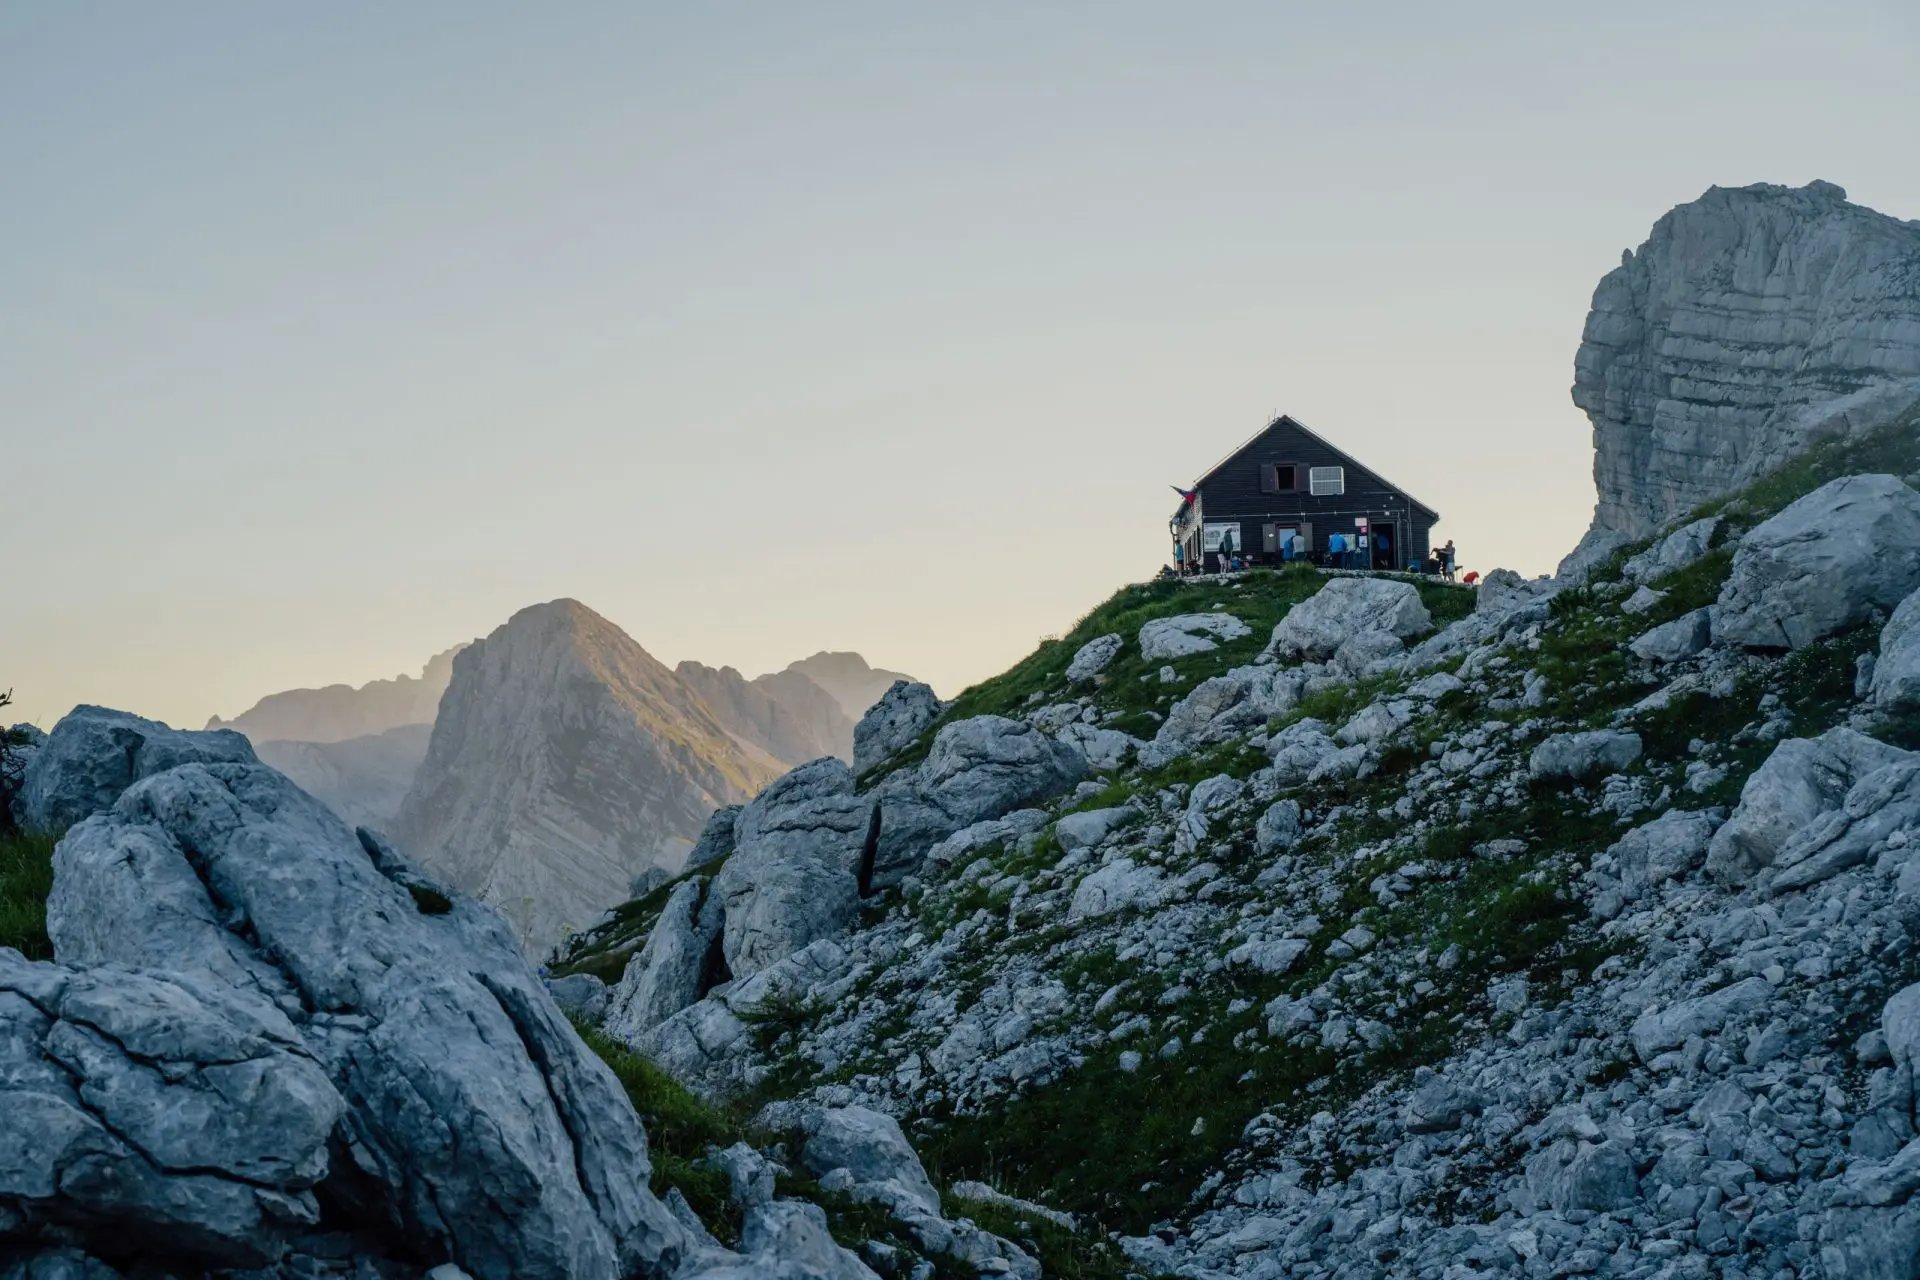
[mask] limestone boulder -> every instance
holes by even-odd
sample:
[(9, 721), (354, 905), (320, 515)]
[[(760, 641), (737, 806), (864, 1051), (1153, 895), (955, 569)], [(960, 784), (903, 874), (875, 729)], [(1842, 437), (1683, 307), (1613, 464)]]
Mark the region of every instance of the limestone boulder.
[(1264, 857), (1271, 857), (1290, 849), (1299, 836), (1302, 824), (1302, 810), (1298, 801), (1290, 798), (1276, 801), (1263, 811), (1256, 823), (1255, 832), (1256, 849)]
[(1074, 683), (1089, 680), (1103, 671), (1118, 655), (1124, 645), (1124, 637), (1116, 633), (1109, 633), (1088, 641), (1077, 650), (1066, 671), (1067, 681)]
[(1877, 707), (1889, 711), (1920, 706), (1920, 589), (1907, 596), (1894, 611), (1881, 633), (1877, 660), (1874, 665), (1871, 683), (1871, 697)]
[[(1433, 621), (1413, 584), (1391, 578), (1333, 578), (1310, 598), (1292, 607), (1276, 626), (1267, 652), (1282, 659), (1323, 661), (1336, 657), (1343, 647), (1365, 635), (1369, 646), (1388, 639), (1401, 645), (1432, 630)], [(1368, 650), (1368, 660), (1377, 659), (1381, 654)]]
[(1142, 626), (1137, 638), (1143, 657), (1149, 660), (1162, 661), (1214, 650), (1220, 641), (1236, 640), (1251, 634), (1251, 630), (1241, 619), (1224, 610), (1210, 613), (1181, 615), (1150, 621)]
[(708, 819), (687, 857), (683, 870), (689, 871), (706, 866), (730, 854), (735, 847), (734, 830), (742, 805), (729, 805), (716, 810)]
[(995, 818), (1063, 793), (1087, 775), (1087, 758), (1070, 742), (1050, 738), (1032, 725), (997, 716), (981, 716), (949, 724), (939, 731), (927, 758), (919, 767), (890, 774), (872, 794), (881, 808), (871, 883), (882, 887), (895, 883), (918, 866), (932, 845), (977, 822)]
[(856, 773), (865, 773), (916, 741), (939, 716), (942, 708), (931, 687), (923, 683), (900, 680), (895, 682), (855, 725), (853, 767)]
[(1712, 541), (1722, 522), (1721, 517), (1713, 516), (1691, 522), (1661, 538), (1646, 550), (1630, 558), (1623, 567), (1623, 576), (1628, 582), (1640, 585), (1649, 584), (1691, 565), (1705, 556), (1712, 546)]
[(38, 1224), (65, 1223), (100, 1241), (98, 1252), (136, 1257), (193, 1257), (221, 1267), (258, 1268), (279, 1261), (288, 1238), (319, 1219), (314, 1189), (331, 1173), (329, 1140), (348, 1105), (295, 1026), (273, 1001), (190, 972), (152, 973), (109, 964), (86, 970), (24, 961), (16, 951), (0, 950), (0, 1153), (0, 1190), (13, 1216)]
[(1893, 610), (1920, 585), (1920, 495), (1892, 475), (1861, 475), (1840, 478), (1799, 499), (1740, 539), (1730, 577), (1712, 608), (1712, 632), (1716, 643), (1768, 649), (1801, 648), (1844, 628)]
[(1272, 759), (1276, 782), (1283, 787), (1299, 785), (1306, 782), (1316, 768), (1340, 749), (1329, 733), (1329, 726), (1316, 718), (1308, 717), (1296, 722), (1271, 738), (1268, 749)]
[(804, 947), (815, 939), (842, 934), (856, 917), (861, 894), (863, 861), (874, 820), (872, 800), (856, 795), (853, 772), (844, 762), (828, 757), (798, 767), (765, 789), (743, 808), (735, 823), (736, 851), (714, 878), (710, 891), (723, 912), (723, 956), (729, 973), (741, 979)]
[[(678, 1265), (684, 1233), (648, 1191), (647, 1139), (617, 1079), (577, 1037), (497, 915), (419, 875), (369, 833), (355, 833), (276, 771), (249, 763), (180, 765), (133, 784), (110, 809), (76, 825), (57, 848), (47, 927), (63, 966), (137, 971), (218, 1007), (273, 1052), (167, 1045), (194, 1025), (183, 1005), (150, 993), (131, 1005), (159, 1017), (149, 1041), (92, 1013), (90, 1025), (140, 1059), (199, 1058), (227, 1113), (182, 1106), (171, 1121), (155, 1095), (126, 1097), (155, 1123), (201, 1126), (236, 1158), (296, 1166), (375, 1257), (437, 1252), (481, 1280), (529, 1277), (609, 1279)], [(251, 1229), (260, 1248), (277, 1248), (308, 1211), (289, 1193)], [(331, 1106), (340, 1112), (325, 1128), (349, 1137), (320, 1167), (296, 1152)], [(104, 1158), (95, 1164), (102, 1189), (157, 1176), (149, 1165)], [(183, 1153), (182, 1176), (144, 1193), (180, 1204), (194, 1178)], [(279, 1156), (247, 1155), (249, 1142), (287, 1144)], [(160, 1088), (170, 1073), (142, 1069), (140, 1088)], [(268, 1067), (279, 1055), (290, 1083), (270, 1084)], [(213, 1062), (236, 1059), (222, 1079)]]
[(1083, 722), (1076, 722), (1065, 727), (1055, 736), (1081, 753), (1087, 761), (1087, 767), (1095, 773), (1108, 772), (1121, 767), (1147, 743), (1120, 730), (1101, 727)]
[(1711, 642), (1711, 609), (1699, 608), (1671, 621), (1651, 628), (1630, 642), (1629, 649), (1635, 656), (1647, 661), (1665, 664), (1681, 661), (1703, 652)]
[(22, 828), (56, 833), (113, 804), (125, 790), (139, 780), (186, 763), (256, 763), (256, 755), (245, 736), (233, 730), (185, 731), (123, 712), (96, 706), (79, 706), (63, 718), (30, 755), (15, 806), (15, 819)]
[(1118, 858), (1084, 877), (1076, 889), (1070, 902), (1068, 916), (1070, 920), (1102, 916), (1148, 905), (1158, 900), (1167, 887), (1166, 877), (1154, 866), (1137, 864), (1127, 858)]
[(1766, 880), (1767, 891), (1777, 894), (1803, 889), (1865, 862), (1895, 841), (1920, 830), (1920, 758), (1908, 757), (1867, 771), (1849, 789), (1839, 809), (1824, 813), (1794, 835), (1774, 860)]
[(1795, 836), (1823, 815), (1840, 809), (1854, 783), (1884, 766), (1910, 759), (1909, 753), (1842, 726), (1814, 739), (1789, 739), (1781, 742), (1744, 784), (1739, 803), (1711, 841), (1706, 864), (1709, 873), (1725, 883), (1744, 884), (1758, 872), (1773, 865)]
[(1553, 735), (1535, 747), (1529, 758), (1528, 768), (1530, 777), (1537, 780), (1563, 778), (1576, 780), (1623, 771), (1640, 758), (1643, 750), (1642, 740), (1637, 733), (1613, 730), (1600, 730)]
[(1068, 852), (1081, 848), (1097, 844), (1114, 830), (1134, 816), (1135, 811), (1125, 806), (1082, 811), (1064, 816), (1056, 824), (1056, 837), (1062, 849)]
[(621, 979), (606, 1001), (605, 1030), (620, 1040), (629, 1042), (693, 1003), (727, 976), (721, 949), (723, 913), (718, 896), (711, 893), (711, 881), (696, 875), (676, 885), (640, 952), (629, 963)]

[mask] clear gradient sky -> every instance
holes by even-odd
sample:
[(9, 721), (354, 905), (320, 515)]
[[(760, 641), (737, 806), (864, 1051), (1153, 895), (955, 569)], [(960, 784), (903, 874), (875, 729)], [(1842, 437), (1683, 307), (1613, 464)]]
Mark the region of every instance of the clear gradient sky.
[(1591, 288), (1664, 210), (1716, 183), (1836, 181), (1874, 208), (1920, 217), (1920, 7), (1908, 0), (1268, 3), (308, 3), (60, 3), (0, 5), (0, 496), (8, 540), (0, 592), (0, 682), (41, 725), (87, 700), (193, 725), (281, 688), (394, 675), (537, 600), (577, 595), (669, 662), (689, 656), (758, 673), (822, 648), (850, 648), (951, 691), (1003, 667), (1165, 556), (1171, 482), (1188, 482), (1277, 411), (1294, 413), (1439, 509), (1467, 567), (1548, 571), (1584, 529), (1592, 504), (1589, 431), (1566, 391)]

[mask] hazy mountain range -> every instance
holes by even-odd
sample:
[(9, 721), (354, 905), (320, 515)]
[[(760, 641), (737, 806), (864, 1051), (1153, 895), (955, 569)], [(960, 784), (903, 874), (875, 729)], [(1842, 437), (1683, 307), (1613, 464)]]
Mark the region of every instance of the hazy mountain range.
[(488, 636), (433, 657), (420, 676), (274, 693), (234, 719), (209, 723), (246, 732), (261, 757), (353, 823), (388, 831), (427, 868), (500, 908), (535, 950), (627, 897), (633, 878), (653, 867), (676, 871), (712, 809), (743, 800), (798, 763), (828, 755), (851, 759), (853, 723), (902, 673), (874, 669), (857, 653), (821, 653), (751, 681), (735, 669), (685, 661), (669, 669), (613, 624), (574, 600), (560, 600), (523, 609)]

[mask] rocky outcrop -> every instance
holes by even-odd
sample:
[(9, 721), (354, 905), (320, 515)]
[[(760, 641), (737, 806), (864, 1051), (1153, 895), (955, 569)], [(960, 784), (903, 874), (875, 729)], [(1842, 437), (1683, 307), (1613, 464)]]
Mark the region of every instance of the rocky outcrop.
[(1358, 674), (1374, 661), (1399, 655), (1406, 642), (1433, 630), (1433, 621), (1416, 588), (1408, 582), (1381, 578), (1338, 577), (1331, 580), (1314, 595), (1290, 609), (1276, 627), (1267, 652), (1284, 659), (1334, 660), (1345, 670)]
[(1781, 742), (1744, 784), (1738, 806), (1712, 839), (1706, 869), (1720, 880), (1742, 884), (1760, 870), (1772, 866), (1796, 835), (1822, 816), (1840, 808), (1854, 784), (1880, 768), (1910, 758), (1906, 752), (1843, 726), (1814, 739), (1791, 739)]
[(333, 742), (258, 740), (253, 745), (261, 761), (279, 770), (351, 825), (385, 830), (391, 827), (426, 755), (432, 732), (431, 724), (409, 724), (380, 733)]
[(711, 881), (695, 875), (675, 886), (639, 954), (628, 965), (621, 980), (608, 998), (603, 1024), (608, 1032), (626, 1043), (692, 1004), (729, 976), (721, 949), (722, 904), (718, 895), (710, 892)]
[(1879, 425), (1920, 397), (1920, 226), (1848, 203), (1840, 187), (1817, 181), (1799, 190), (1765, 184), (1736, 189), (1716, 188), (1662, 217), (1647, 240), (1598, 284), (1576, 361), (1573, 399), (1592, 421), (1598, 501), (1590, 541), (1644, 537), (1708, 499), (1723, 494), (1790, 457), (1820, 433)]
[(873, 829), (873, 804), (855, 795), (853, 774), (844, 762), (827, 758), (804, 765), (768, 787), (743, 808), (735, 824), (736, 851), (715, 878), (712, 893), (724, 907), (724, 960), (732, 976), (745, 978), (799, 950), (815, 939), (842, 933), (856, 915), (862, 888), (862, 861)]
[(0, 1155), (0, 1257), (19, 1222), (68, 1225), (103, 1242), (98, 1252), (154, 1257), (199, 1256), (242, 1267), (262, 1267), (280, 1259), (290, 1237), (311, 1227), (321, 1212), (313, 1190), (330, 1172), (328, 1142), (347, 1104), (286, 1013), (256, 992), (234, 989), (190, 972), (153, 974), (109, 964), (87, 970), (24, 961), (17, 953), (0, 949), (0, 1110), (6, 1117)]
[(1251, 633), (1246, 624), (1230, 613), (1222, 611), (1216, 613), (1183, 615), (1151, 620), (1143, 625), (1137, 636), (1143, 658), (1158, 661), (1216, 650), (1219, 642), (1239, 639)]
[[(370, 835), (357, 836), (280, 774), (253, 763), (186, 764), (138, 781), (107, 810), (74, 827), (58, 847), (47, 924), (61, 964), (8, 966), (5, 1041), (79, 1067), (65, 1074), (5, 1072), (6, 1115), (37, 1117), (23, 1135), (49, 1174), (26, 1222), (49, 1225), (77, 1213), (102, 1226), (88, 1238), (95, 1254), (183, 1255), (215, 1267), (256, 1267), (302, 1245), (326, 1204), (353, 1226), (351, 1247), (371, 1255), (456, 1263), (474, 1277), (613, 1277), (673, 1267), (682, 1235), (646, 1190), (646, 1139), (614, 1077), (574, 1036), (497, 918), (455, 893), (438, 889)], [(121, 1145), (88, 1136), (87, 1115), (97, 1116)]]
[(59, 832), (113, 803), (129, 786), (142, 779), (186, 763), (255, 763), (255, 754), (244, 736), (231, 730), (183, 731), (127, 713), (94, 706), (80, 706), (63, 718), (31, 754), (14, 807), (16, 823), (27, 830)]
[(879, 826), (869, 880), (873, 886), (889, 887), (916, 869), (932, 844), (979, 821), (994, 818), (1065, 791), (1087, 775), (1086, 757), (1072, 744), (1050, 738), (1033, 726), (997, 716), (982, 716), (947, 724), (936, 736), (927, 759), (916, 768), (892, 773), (871, 794), (879, 803)]
[(1630, 642), (1631, 653), (1644, 660), (1660, 663), (1673, 663), (1692, 657), (1707, 648), (1712, 637), (1710, 608), (1701, 608), (1689, 612), (1674, 620), (1651, 628)]
[(419, 676), (400, 675), (388, 680), (377, 680), (356, 688), (341, 683), (314, 689), (300, 689), (269, 695), (229, 722), (214, 716), (206, 728), (238, 730), (254, 742), (285, 741), (332, 743), (382, 734), (404, 726), (431, 725), (452, 675), (453, 661), (464, 645), (458, 645), (430, 658)]
[(1871, 677), (1871, 694), (1876, 705), (1887, 710), (1905, 709), (1920, 705), (1920, 589), (1902, 601), (1889, 619), (1880, 636), (1878, 657)]
[(1724, 522), (1718, 517), (1708, 517), (1690, 523), (1660, 539), (1644, 551), (1630, 558), (1623, 567), (1623, 577), (1629, 582), (1642, 585), (1651, 583), (1687, 567), (1704, 557), (1713, 545), (1713, 539)]
[(526, 609), (459, 655), (426, 756), (394, 826), (395, 837), (431, 871), (502, 911), (534, 952), (544, 951), (566, 926), (585, 927), (607, 907), (624, 900), (633, 877), (654, 865), (677, 871), (713, 808), (745, 799), (783, 771), (783, 763), (730, 733), (689, 686), (614, 626), (575, 601), (565, 600)]
[(853, 733), (853, 766), (856, 774), (864, 774), (914, 742), (939, 718), (942, 707), (931, 687), (925, 684), (901, 680), (894, 683), (860, 720)]
[(1920, 585), (1920, 495), (1896, 478), (1884, 475), (1858, 475), (1835, 480), (1802, 497), (1740, 539), (1729, 578), (1712, 608), (1712, 631), (1715, 642), (1759, 648), (1800, 648), (1848, 626), (1891, 611)]
[(1090, 680), (1103, 671), (1117, 656), (1124, 646), (1124, 637), (1116, 633), (1110, 633), (1092, 638), (1077, 649), (1067, 668), (1066, 677), (1071, 684)]

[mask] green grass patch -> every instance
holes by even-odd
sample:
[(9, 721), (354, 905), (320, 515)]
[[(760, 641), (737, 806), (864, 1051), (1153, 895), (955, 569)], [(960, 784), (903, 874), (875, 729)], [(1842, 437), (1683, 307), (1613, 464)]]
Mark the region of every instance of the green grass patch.
[(0, 946), (14, 948), (33, 960), (53, 960), (53, 949), (46, 931), (46, 903), (53, 886), (53, 850), (57, 840), (51, 835), (17, 834), (0, 837)]
[(587, 1023), (575, 1022), (583, 1041), (613, 1069), (645, 1126), (653, 1168), (650, 1187), (657, 1196), (664, 1196), (669, 1187), (678, 1187), (708, 1229), (725, 1243), (737, 1243), (741, 1227), (732, 1205), (727, 1175), (703, 1160), (710, 1147), (726, 1147), (750, 1137), (742, 1113), (702, 1100), (657, 1066)]

